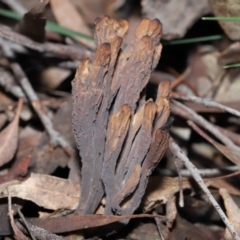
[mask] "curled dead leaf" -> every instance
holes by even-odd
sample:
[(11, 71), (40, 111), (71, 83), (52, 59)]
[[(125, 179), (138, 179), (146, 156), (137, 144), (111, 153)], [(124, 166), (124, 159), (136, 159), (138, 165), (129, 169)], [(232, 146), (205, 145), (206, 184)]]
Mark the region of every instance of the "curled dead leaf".
[(15, 116), (12, 122), (4, 129), (0, 132), (0, 166), (2, 166), (10, 161), (13, 157), (16, 151), (18, 144), (18, 131), (19, 119), (23, 103), (23, 99), (20, 99), (18, 103), (18, 105)]

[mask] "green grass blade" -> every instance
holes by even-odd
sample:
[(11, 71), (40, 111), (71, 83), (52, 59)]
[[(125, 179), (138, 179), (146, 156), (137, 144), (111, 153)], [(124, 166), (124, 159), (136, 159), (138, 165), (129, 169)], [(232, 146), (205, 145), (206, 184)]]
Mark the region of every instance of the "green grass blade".
[(209, 41), (217, 40), (222, 39), (223, 36), (221, 35), (213, 35), (209, 36), (201, 37), (185, 39), (174, 40), (166, 42), (163, 42), (163, 45), (177, 45), (184, 44), (195, 43)]
[(3, 9), (0, 8), (0, 15), (6, 17), (16, 20), (19, 20), (23, 17), (21, 15), (15, 12)]
[(226, 69), (231, 68), (240, 67), (240, 63), (237, 63), (235, 64), (226, 65), (222, 68)]
[(49, 21), (47, 21), (46, 25), (46, 29), (50, 30), (57, 33), (61, 34), (65, 36), (72, 37), (79, 37), (89, 40), (93, 41), (94, 40), (93, 37), (89, 36), (79, 32), (68, 29), (69, 28), (62, 27), (59, 25), (53, 22)]
[[(46, 29), (50, 30), (57, 33), (61, 34), (68, 37), (79, 37), (92, 41), (94, 40), (93, 37), (89, 36), (79, 32), (68, 29), (69, 28), (62, 27), (55, 23), (50, 21), (47, 21), (46, 24)], [(0, 15), (11, 18), (12, 19), (17, 20), (21, 20), (22, 16), (19, 14), (12, 11), (7, 10), (3, 9), (0, 8)]]
[(215, 21), (240, 21), (240, 17), (239, 16), (229, 17), (224, 16), (220, 17), (202, 17), (202, 20)]

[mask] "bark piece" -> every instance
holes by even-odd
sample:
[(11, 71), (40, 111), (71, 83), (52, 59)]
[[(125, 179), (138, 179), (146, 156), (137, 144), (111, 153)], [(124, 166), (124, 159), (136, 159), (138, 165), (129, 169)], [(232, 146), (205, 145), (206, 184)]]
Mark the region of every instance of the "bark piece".
[(45, 38), (45, 23), (46, 25), (45, 11), (46, 7), (49, 2), (49, 0), (42, 0), (37, 3), (30, 11), (26, 13), (16, 27), (16, 30), (20, 33), (30, 38), (35, 41), (40, 42), (44, 42)]

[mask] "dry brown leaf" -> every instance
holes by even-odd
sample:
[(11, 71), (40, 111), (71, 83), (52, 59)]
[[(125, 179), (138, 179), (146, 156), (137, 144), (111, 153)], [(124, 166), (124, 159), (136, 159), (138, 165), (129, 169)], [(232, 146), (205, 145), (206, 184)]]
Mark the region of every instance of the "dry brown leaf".
[(164, 217), (160, 215), (141, 214), (137, 215), (114, 216), (94, 215), (81, 215), (73, 214), (75, 215), (70, 215), (63, 217), (56, 218), (38, 219), (27, 219), (30, 223), (54, 233), (61, 233), (90, 228), (103, 226), (112, 223), (117, 222), (122, 220), (138, 218), (153, 218), (155, 217), (164, 219)]
[(18, 144), (18, 132), (19, 118), (21, 111), (23, 103), (23, 99), (20, 99), (18, 103), (18, 108), (17, 106), (16, 114), (13, 121), (0, 133), (0, 166), (2, 166), (8, 162), (12, 159), (16, 151)]
[[(226, 0), (222, 1), (216, 0), (209, 0), (209, 3), (212, 9), (215, 16), (218, 17), (226, 16), (229, 17), (234, 17), (239, 15), (240, 8), (239, 1), (237, 0)], [(237, 41), (240, 40), (240, 27), (239, 22), (219, 21), (220, 26), (221, 26), (230, 39), (233, 40)]]
[[(239, 208), (234, 201), (225, 188), (221, 188), (219, 191), (219, 192), (222, 197), (224, 201), (225, 208), (227, 213), (227, 215), (230, 221), (236, 230), (238, 235), (240, 235), (240, 210)], [(224, 239), (226, 240), (230, 240), (233, 239), (232, 236), (228, 230), (227, 228), (225, 231)]]
[[(50, 0), (50, 2), (52, 9), (54, 15), (57, 20), (58, 23), (62, 26), (78, 32), (80, 32), (87, 35), (91, 35), (91, 32), (84, 20), (84, 19), (77, 10), (75, 6), (70, 2), (72, 1), (58, 0)], [(87, 46), (91, 48), (94, 48), (95, 46), (94, 42), (81, 38), (77, 37), (73, 37), (77, 40), (83, 43)]]
[(69, 180), (55, 177), (49, 175), (39, 174), (32, 173), (28, 179), (24, 181), (20, 182), (16, 182), (16, 181), (0, 185), (0, 198), (3, 198), (7, 196), (6, 186), (8, 186), (9, 191), (11, 192), (11, 196), (16, 197), (23, 199), (32, 201), (38, 205), (48, 209), (56, 210), (63, 209), (75, 209), (78, 204), (80, 196), (80, 187), (79, 183), (76, 183)]
[[(149, 181), (148, 187), (147, 187), (145, 195), (143, 199), (142, 206), (144, 212), (148, 212), (150, 211), (159, 205), (167, 203), (167, 202), (173, 195), (179, 191), (179, 180), (176, 176), (176, 178), (164, 177), (156, 176), (158, 177), (151, 177)], [(192, 188), (191, 187), (189, 180), (190, 179), (184, 178), (182, 180), (182, 189)]]
[(210, 12), (210, 9), (207, 0), (197, 1), (199, 0), (192, 0), (190, 5), (188, 0), (182, 0), (180, 5), (178, 0), (165, 1), (163, 0), (156, 1), (154, 0), (142, 0), (141, 2), (143, 15), (150, 18), (155, 18), (160, 19), (164, 26), (163, 33), (163, 39), (168, 39), (168, 40), (176, 38), (180, 38), (184, 36), (186, 32), (192, 25), (197, 19), (205, 14)]

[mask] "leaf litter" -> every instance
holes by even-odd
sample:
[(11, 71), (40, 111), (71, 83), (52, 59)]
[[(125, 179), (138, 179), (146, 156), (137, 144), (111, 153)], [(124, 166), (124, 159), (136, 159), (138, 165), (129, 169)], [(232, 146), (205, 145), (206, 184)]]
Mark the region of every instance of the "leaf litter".
[[(231, 32), (231, 24), (220, 24), (223, 30), (215, 24), (214, 31), (219, 37), (215, 40), (209, 37), (206, 43), (195, 42), (207, 33), (207, 27), (200, 28), (197, 20), (212, 10), (214, 15), (219, 16), (217, 3), (209, 0), (198, 4), (182, 4), (182, 8), (176, 10), (174, 1), (169, 5), (164, 1), (157, 2), (142, 0), (137, 7), (130, 1), (103, 1), (100, 9), (88, 1), (83, 4), (73, 1), (63, 4), (59, 1), (39, 1), (28, 7), (24, 0), (13, 4), (9, 1), (2, 5), (20, 13), (27, 12), (19, 22), (3, 22), (0, 27), (1, 63), (0, 97), (5, 93), (10, 100), (0, 102), (1, 131), (0, 136), (0, 198), (0, 212), (6, 212), (6, 198), (18, 203), (17, 208), (9, 202), (9, 216), (1, 214), (0, 236), (10, 235), (13, 228), (16, 240), (31, 235), (31, 239), (62, 239), (67, 237), (72, 239), (98, 237), (127, 238), (134, 235), (138, 239), (156, 239), (177, 239), (180, 235), (184, 238), (202, 239), (207, 236), (211, 239), (239, 239), (239, 222), (238, 207), (232, 200), (239, 202), (238, 172), (230, 172), (239, 166), (239, 69), (223, 69), (224, 65), (238, 62), (238, 45), (228, 40), (237, 38)], [(58, 25), (55, 32), (45, 30), (46, 21), (55, 21), (54, 16), (59, 24), (95, 38), (96, 49), (92, 41), (81, 38), (81, 34), (68, 36), (59, 34), (63, 29)], [(174, 43), (186, 42), (184, 46), (173, 45), (169, 42), (162, 45), (160, 39), (175, 39), (186, 35), (186, 39)], [(189, 202), (200, 203), (198, 213)], [(18, 106), (13, 118), (13, 107), (19, 98)], [(223, 6), (224, 12), (234, 12), (227, 6)], [(205, 209), (210, 209), (205, 216), (200, 215)], [(68, 18), (63, 5), (67, 4)], [(138, 226), (147, 231), (143, 234)], [(210, 212), (215, 212), (214, 221)], [(157, 3), (162, 6), (159, 12)], [(222, 197), (225, 209), (221, 204)]]
[(7, 163), (12, 159), (16, 152), (18, 144), (19, 124), (19, 119), (22, 108), (23, 103), (23, 99), (20, 99), (18, 103), (18, 106), (16, 111), (15, 116), (12, 122), (4, 129), (0, 132), (0, 144), (1, 142), (0, 151), (0, 156), (1, 154), (0, 162), (0, 166), (2, 166)]

